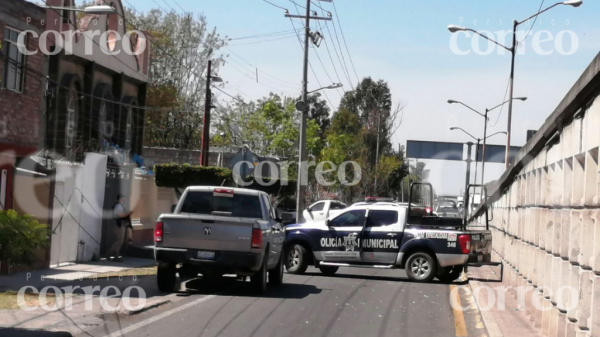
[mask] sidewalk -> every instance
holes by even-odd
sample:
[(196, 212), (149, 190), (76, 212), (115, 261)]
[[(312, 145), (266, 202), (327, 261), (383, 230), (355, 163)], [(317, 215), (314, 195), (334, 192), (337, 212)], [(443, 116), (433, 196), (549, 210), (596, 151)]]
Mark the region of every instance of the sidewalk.
[[(0, 277), (0, 292), (10, 291), (16, 299), (15, 292), (25, 286), (31, 286), (40, 291), (45, 287), (53, 286), (59, 288), (63, 295), (57, 298), (51, 295), (48, 305), (36, 293), (25, 299), (30, 310), (24, 310), (20, 308), (0, 310), (0, 335), (7, 329), (42, 329), (46, 331), (58, 331), (75, 334), (87, 331), (104, 324), (107, 314), (120, 315), (136, 314), (172, 301), (168, 296), (159, 292), (156, 286), (155, 276), (134, 276), (141, 268), (155, 266), (155, 260), (125, 257), (122, 262), (102, 261), (71, 265), (27, 273), (21, 273)], [(51, 289), (48, 294), (54, 294)]]
[(17, 273), (0, 277), (0, 292), (4, 291), (13, 290), (17, 291), (22, 287), (26, 285), (30, 285), (39, 289), (44, 287), (81, 279), (104, 273), (108, 273), (121, 272), (130, 269), (153, 266), (157, 264), (154, 260), (131, 257), (123, 257), (123, 262), (115, 262), (108, 260), (104, 260), (79, 264), (75, 264), (36, 271)]
[[(540, 332), (534, 326), (525, 309), (519, 305), (516, 291), (509, 288), (516, 283), (509, 281), (511, 268), (508, 264), (504, 264), (504, 273), (502, 282), (500, 282), (500, 266), (484, 266), (477, 268), (469, 267), (468, 272), (469, 284), (472, 290), (490, 337), (519, 336), (543, 337)], [(493, 261), (498, 262), (500, 261), (499, 257), (493, 252)], [(504, 294), (504, 301), (499, 301), (501, 298), (500, 293)], [(504, 308), (499, 309), (499, 303), (501, 308), (503, 302)], [(485, 288), (492, 288), (493, 292)]]

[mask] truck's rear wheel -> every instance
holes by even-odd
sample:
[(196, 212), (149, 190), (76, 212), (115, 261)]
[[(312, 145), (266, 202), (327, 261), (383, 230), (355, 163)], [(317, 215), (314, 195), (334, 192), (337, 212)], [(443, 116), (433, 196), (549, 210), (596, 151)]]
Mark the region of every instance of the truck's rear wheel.
[(279, 261), (276, 267), (271, 270), (268, 271), (268, 281), (270, 285), (281, 285), (283, 282), (284, 266), (284, 256), (283, 252), (281, 252)]
[(304, 274), (308, 266), (308, 253), (302, 245), (298, 244), (292, 244), (286, 251), (286, 268), (289, 273), (294, 274)]
[(446, 267), (443, 273), (435, 277), (442, 282), (443, 282), (449, 283), (459, 278), (463, 272), (464, 266), (460, 265), (456, 265), (454, 266)]
[(255, 274), (251, 276), (251, 282), (253, 290), (257, 293), (260, 294), (264, 293), (266, 291), (267, 283), (267, 264), (268, 256), (266, 253), (263, 261), (262, 265), (259, 271), (258, 270)]
[(167, 263), (159, 262), (157, 269), (157, 283), (158, 287), (161, 292), (173, 292), (176, 282), (176, 265), (172, 263)]
[(320, 266), (319, 268), (322, 274), (326, 275), (327, 276), (332, 276), (338, 271), (339, 267), (329, 266)]
[(405, 270), (409, 279), (416, 281), (423, 282), (431, 282), (436, 275), (437, 271), (437, 264), (434, 258), (430, 254), (423, 252), (417, 252), (409, 256), (405, 266)]

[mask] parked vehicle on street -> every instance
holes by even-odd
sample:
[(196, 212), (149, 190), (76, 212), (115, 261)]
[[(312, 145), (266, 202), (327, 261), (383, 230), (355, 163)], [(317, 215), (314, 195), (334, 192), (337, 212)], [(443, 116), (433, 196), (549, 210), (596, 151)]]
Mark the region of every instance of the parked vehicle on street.
[(303, 211), (303, 218), (307, 221), (321, 221), (335, 215), (340, 214), (343, 209), (347, 208), (347, 205), (341, 202), (333, 200), (322, 200), (317, 202), (316, 202)]
[(199, 186), (187, 188), (180, 199), (172, 214), (164, 214), (159, 217), (155, 227), (154, 235), (155, 247), (154, 254), (158, 265), (157, 278), (158, 286), (161, 291), (172, 291), (176, 283), (176, 272), (182, 279), (193, 278), (200, 274), (208, 280), (215, 280), (226, 274), (236, 274), (240, 276), (250, 276), (254, 289), (258, 292), (264, 292), (268, 283), (274, 285), (281, 285), (283, 277), (283, 258), (282, 251), (285, 238), (281, 219), (278, 218), (267, 194), (263, 192), (249, 189)]
[(460, 210), (454, 201), (444, 200), (442, 200), (438, 205), (435, 212), (440, 216), (445, 217), (451, 217), (460, 218), (461, 216)]
[(326, 275), (334, 275), (340, 267), (365, 267), (387, 269), (404, 268), (410, 280), (428, 282), (437, 277), (440, 281), (449, 282), (458, 278), (469, 260), (488, 261), (491, 257), (491, 233), (488, 229), (468, 230), (463, 219), (412, 213), (410, 202), (407, 207), (393, 203), (383, 202), (378, 203), (354, 205), (329, 218), (286, 227), (286, 267), (289, 273), (298, 274), (304, 273), (309, 265), (313, 265)]

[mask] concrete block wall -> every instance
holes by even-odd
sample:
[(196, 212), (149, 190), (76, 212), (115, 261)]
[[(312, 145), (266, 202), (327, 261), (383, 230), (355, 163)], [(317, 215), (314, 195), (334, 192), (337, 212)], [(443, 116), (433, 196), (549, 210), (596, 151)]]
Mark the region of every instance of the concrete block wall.
[[(493, 220), (490, 224), (493, 234), (494, 250), (507, 265), (505, 278), (515, 287), (524, 286), (532, 295), (526, 302), (526, 310), (533, 326), (537, 327), (545, 336), (585, 336), (600, 337), (600, 183), (599, 160), (600, 132), (600, 95), (584, 107), (575, 117), (562, 125), (558, 141), (551, 141), (523, 167), (493, 204)], [(548, 310), (537, 310), (532, 303), (537, 300)]]

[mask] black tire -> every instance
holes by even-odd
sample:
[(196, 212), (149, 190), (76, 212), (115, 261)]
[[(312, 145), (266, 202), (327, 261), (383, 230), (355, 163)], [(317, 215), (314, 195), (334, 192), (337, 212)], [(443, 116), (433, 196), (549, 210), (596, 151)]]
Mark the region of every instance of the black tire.
[(178, 276), (179, 274), (180, 279), (184, 280), (188, 280), (199, 277), (198, 276), (198, 272), (191, 267), (192, 266), (187, 266), (184, 264), (178, 269), (177, 270)]
[(255, 274), (251, 276), (251, 284), (253, 289), (257, 294), (261, 294), (265, 292), (267, 287), (267, 266), (268, 256), (266, 253), (260, 269)]
[(276, 285), (274, 286), (281, 285), (283, 282), (284, 266), (284, 255), (281, 251), (280, 258), (276, 267), (271, 270), (268, 271), (268, 283), (271, 285)]
[(161, 292), (171, 292), (174, 290), (176, 282), (176, 268), (175, 264), (171, 263), (159, 263), (157, 269), (157, 283), (158, 287)]
[(445, 272), (441, 274), (436, 276), (436, 278), (442, 282), (449, 283), (454, 281), (460, 277), (464, 269), (464, 266), (460, 265), (456, 265), (454, 266), (446, 267), (444, 271)]
[(338, 271), (339, 267), (329, 266), (320, 266), (319, 268), (322, 274), (326, 275), (327, 276), (333, 276)]
[(295, 274), (304, 274), (308, 266), (308, 253), (306, 249), (302, 245), (298, 244), (293, 244), (286, 249), (285, 259), (285, 263), (288, 273)]
[(406, 273), (410, 280), (422, 282), (429, 282), (433, 280), (437, 273), (437, 263), (435, 259), (429, 254), (424, 252), (416, 252), (409, 256), (406, 262), (405, 269)]

